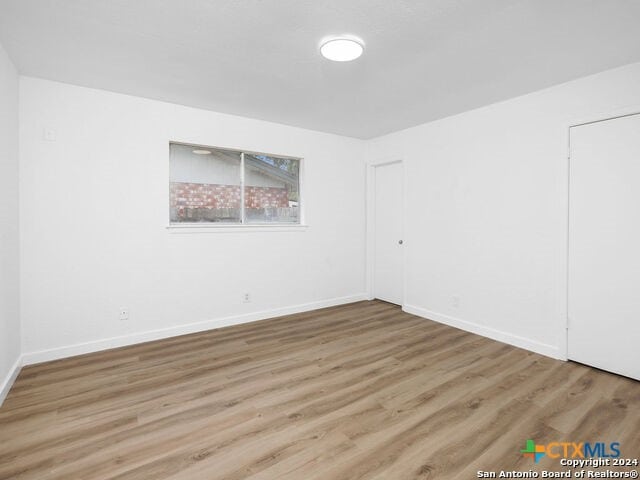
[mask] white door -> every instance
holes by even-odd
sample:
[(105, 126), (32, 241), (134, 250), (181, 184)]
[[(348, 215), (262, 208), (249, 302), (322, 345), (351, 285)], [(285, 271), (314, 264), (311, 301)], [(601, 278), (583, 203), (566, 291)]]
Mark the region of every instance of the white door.
[(569, 235), (569, 317), (568, 358), (640, 380), (640, 114), (593, 123), (571, 128)]
[(379, 299), (400, 305), (403, 303), (403, 234), (403, 221), (402, 217), (403, 197), (402, 164), (398, 162), (375, 167), (375, 186), (374, 251), (374, 296)]

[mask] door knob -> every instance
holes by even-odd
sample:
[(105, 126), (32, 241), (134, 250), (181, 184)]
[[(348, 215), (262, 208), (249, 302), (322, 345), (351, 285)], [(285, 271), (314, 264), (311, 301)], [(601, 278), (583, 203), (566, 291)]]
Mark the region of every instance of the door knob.
[(404, 244), (403, 243), (403, 240), (399, 240), (398, 243), (400, 245)]

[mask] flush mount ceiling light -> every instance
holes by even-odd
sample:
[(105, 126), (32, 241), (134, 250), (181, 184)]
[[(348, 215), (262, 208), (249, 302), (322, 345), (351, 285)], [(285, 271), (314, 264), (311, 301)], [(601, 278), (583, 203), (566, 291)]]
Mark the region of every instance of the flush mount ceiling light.
[(364, 44), (360, 39), (350, 36), (344, 36), (340, 37), (334, 37), (326, 40), (321, 44), (320, 51), (323, 56), (328, 59), (333, 61), (342, 62), (351, 61), (356, 59), (361, 56), (364, 50)]
[(195, 149), (192, 151), (194, 154), (201, 155), (210, 155), (212, 152), (208, 150), (200, 149)]

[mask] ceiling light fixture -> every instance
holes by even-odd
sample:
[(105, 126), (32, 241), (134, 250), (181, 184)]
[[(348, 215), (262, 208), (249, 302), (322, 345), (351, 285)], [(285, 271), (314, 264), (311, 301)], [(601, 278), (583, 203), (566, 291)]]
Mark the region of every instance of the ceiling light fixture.
[(345, 62), (354, 60), (361, 56), (364, 50), (364, 43), (358, 38), (350, 36), (343, 36), (341, 37), (334, 37), (326, 40), (321, 44), (320, 51), (324, 57), (330, 60), (340, 62)]
[(201, 155), (210, 155), (212, 152), (208, 150), (200, 149), (195, 149), (192, 151), (194, 154)]

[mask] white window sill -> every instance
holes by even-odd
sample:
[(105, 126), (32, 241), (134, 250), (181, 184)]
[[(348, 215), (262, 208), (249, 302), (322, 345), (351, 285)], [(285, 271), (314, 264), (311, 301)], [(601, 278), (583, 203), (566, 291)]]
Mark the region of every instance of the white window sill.
[(172, 224), (166, 227), (169, 233), (176, 234), (189, 234), (212, 233), (237, 233), (260, 232), (305, 232), (309, 225), (295, 224), (263, 224), (241, 225), (199, 224), (190, 223), (192, 224)]

